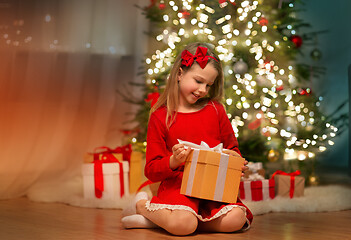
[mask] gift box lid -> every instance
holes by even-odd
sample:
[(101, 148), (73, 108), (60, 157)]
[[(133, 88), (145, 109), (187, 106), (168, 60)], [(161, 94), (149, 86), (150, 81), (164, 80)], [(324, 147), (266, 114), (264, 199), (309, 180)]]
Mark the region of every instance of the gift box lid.
[[(102, 166), (103, 174), (119, 174), (120, 172), (120, 170), (119, 163), (103, 163)], [(82, 166), (82, 174), (85, 175), (94, 175), (94, 163), (84, 163)], [(129, 172), (129, 165), (127, 161), (123, 161), (123, 172)]]
[[(233, 169), (240, 170), (241, 172), (241, 167), (243, 166), (245, 159), (241, 157), (229, 155), (224, 153), (222, 153), (206, 150), (196, 150), (199, 151), (199, 155), (197, 161), (197, 163), (204, 164), (219, 166), (221, 158), (221, 156), (226, 155), (224, 156), (229, 156), (228, 167), (228, 168)], [(187, 161), (192, 161), (192, 158), (194, 151), (193, 149), (191, 153), (189, 156), (186, 160)]]

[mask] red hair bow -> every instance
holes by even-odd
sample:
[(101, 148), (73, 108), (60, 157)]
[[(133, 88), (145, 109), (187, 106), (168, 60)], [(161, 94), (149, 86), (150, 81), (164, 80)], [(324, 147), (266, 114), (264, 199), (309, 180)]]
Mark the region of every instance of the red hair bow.
[(182, 60), (182, 64), (188, 67), (192, 65), (195, 59), (202, 69), (204, 69), (208, 62), (209, 58), (212, 58), (218, 61), (217, 59), (211, 56), (207, 56), (207, 48), (205, 47), (198, 46), (196, 51), (195, 55), (191, 54), (188, 50), (184, 50), (181, 55)]

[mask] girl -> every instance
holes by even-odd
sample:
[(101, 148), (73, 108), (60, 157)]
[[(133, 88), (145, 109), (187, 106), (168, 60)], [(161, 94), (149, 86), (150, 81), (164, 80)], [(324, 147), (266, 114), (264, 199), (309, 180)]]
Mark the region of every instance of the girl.
[[(205, 45), (200, 43), (194, 43), (187, 46), (183, 52), (176, 59), (170, 74), (165, 90), (151, 110), (147, 135), (147, 140), (145, 176), (154, 182), (162, 181), (157, 194), (151, 200), (147, 200), (147, 194), (142, 192), (137, 194), (132, 206), (124, 210), (122, 222), (125, 228), (145, 228), (158, 226), (175, 235), (187, 235), (192, 233), (196, 230), (216, 232), (230, 232), (249, 229), (253, 217), (249, 209), (238, 199), (236, 204), (229, 204), (189, 197), (180, 194), (180, 190), (185, 160), (191, 150), (178, 143), (178, 139), (199, 144), (204, 140), (211, 148), (223, 142), (223, 148), (233, 150), (239, 155), (238, 144), (231, 125), (221, 101), (223, 93), (223, 75), (221, 63), (217, 55)], [(246, 170), (247, 166), (243, 166), (242, 171)]]

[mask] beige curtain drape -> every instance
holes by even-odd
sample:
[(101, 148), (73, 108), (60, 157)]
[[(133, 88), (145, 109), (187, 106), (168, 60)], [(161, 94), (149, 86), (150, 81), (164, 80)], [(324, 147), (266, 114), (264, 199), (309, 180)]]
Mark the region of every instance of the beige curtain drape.
[(115, 147), (123, 143), (121, 129), (128, 127), (125, 123), (131, 118), (126, 113), (134, 110), (132, 106), (122, 101), (116, 90), (124, 88), (130, 81), (143, 81), (141, 77), (137, 77), (136, 70), (140, 65), (145, 49), (147, 37), (143, 34), (148, 25), (144, 17), (134, 4), (147, 5), (147, 0), (33, 0), (21, 0), (13, 1), (7, 0), (0, 3), (0, 180), (0, 199), (5, 199), (28, 195), (38, 200), (47, 201), (59, 200), (61, 194), (69, 194), (73, 191), (81, 191), (72, 182), (80, 176), (80, 169), (84, 153), (98, 146), (106, 146)]

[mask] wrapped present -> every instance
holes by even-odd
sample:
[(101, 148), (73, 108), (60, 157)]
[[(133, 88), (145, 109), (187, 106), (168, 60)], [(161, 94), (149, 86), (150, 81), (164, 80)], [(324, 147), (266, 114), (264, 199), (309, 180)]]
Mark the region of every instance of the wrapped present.
[(287, 173), (280, 170), (279, 170), (274, 173), (273, 172), (272, 178), (276, 179), (275, 180), (275, 191), (277, 196), (288, 197), (292, 198), (295, 197), (299, 197), (304, 195), (304, 190), (305, 178), (301, 176), (298, 175), (300, 175), (300, 171), (298, 170), (294, 172), (290, 173)]
[(93, 152), (89, 153), (86, 153), (84, 156), (84, 163), (93, 163), (95, 159), (96, 160), (102, 160), (104, 161), (116, 158), (117, 159), (123, 159), (123, 154), (114, 152), (110, 148), (106, 147), (96, 147)]
[[(114, 155), (110, 154), (107, 160), (96, 160), (92, 163), (84, 163), (82, 166), (83, 184), (83, 188), (84, 198), (90, 198), (107, 199), (114, 200), (119, 199), (125, 195), (129, 195), (129, 163), (126, 161), (122, 161), (115, 158), (114, 159)], [(107, 158), (108, 153), (105, 153)]]
[(203, 142), (199, 145), (183, 141), (179, 141), (183, 144), (192, 148), (192, 149), (185, 162), (184, 171), (180, 193), (188, 196), (205, 199), (230, 203), (236, 203), (242, 170), (241, 168), (244, 164), (245, 159), (238, 156), (233, 156), (225, 153), (221, 144), (211, 149), (207, 144)]
[(141, 183), (142, 183), (144, 174), (143, 171), (144, 166), (143, 165), (144, 161), (143, 160), (143, 153), (134, 151), (132, 151), (129, 161), (130, 172), (129, 175), (129, 187), (130, 193), (132, 193), (136, 192)]
[(259, 201), (273, 199), (275, 196), (275, 183), (274, 179), (262, 179), (264, 180), (248, 181), (244, 181), (240, 182), (239, 193), (240, 198), (241, 200), (252, 201)]
[[(262, 162), (258, 162), (252, 163), (254, 162), (249, 162), (247, 166), (249, 169), (244, 172), (244, 179), (247, 180), (254, 180), (253, 177), (250, 175), (261, 175), (263, 180), (265, 177), (265, 171), (262, 166)], [(258, 178), (256, 176), (254, 178)], [(261, 179), (257, 179), (257, 180), (261, 180)]]
[(117, 147), (113, 149), (105, 146), (95, 148), (92, 153), (86, 153), (84, 157), (84, 163), (91, 163), (97, 160), (101, 160), (108, 161), (115, 159), (121, 159), (129, 162), (129, 192), (132, 193), (136, 192), (137, 188), (142, 182), (144, 174), (143, 171), (143, 153), (134, 151), (132, 151), (132, 147), (131, 143), (126, 145)]

